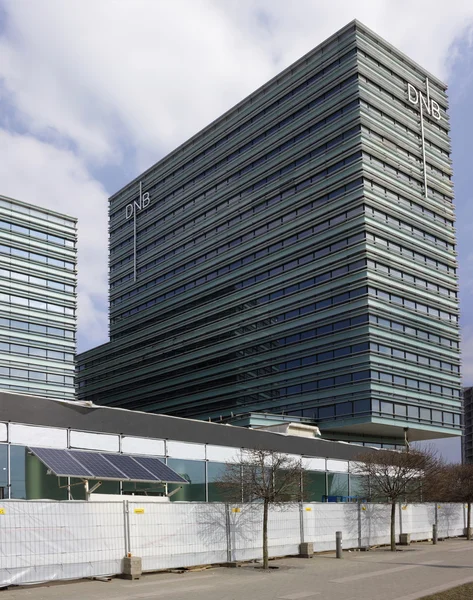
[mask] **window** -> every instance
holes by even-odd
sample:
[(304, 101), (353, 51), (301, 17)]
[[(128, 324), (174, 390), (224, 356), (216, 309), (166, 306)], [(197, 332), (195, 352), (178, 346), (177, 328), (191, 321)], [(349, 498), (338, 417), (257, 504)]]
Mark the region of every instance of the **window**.
[(354, 402), (354, 412), (355, 414), (359, 414), (363, 413), (370, 412), (371, 408), (370, 404), (370, 400), (366, 399), (364, 400), (358, 400)]
[[(177, 459), (168, 459), (167, 465), (190, 483), (184, 486), (170, 498), (176, 501), (205, 501), (206, 497), (205, 490), (205, 463), (200, 461), (185, 460)], [(167, 490), (172, 491), (178, 487), (177, 485), (169, 485)]]
[(325, 472), (306, 471), (304, 472), (303, 485), (303, 497), (305, 502), (321, 502), (326, 494), (326, 477)]
[(327, 473), (327, 496), (340, 496), (344, 497), (348, 496), (348, 474), (334, 473)]

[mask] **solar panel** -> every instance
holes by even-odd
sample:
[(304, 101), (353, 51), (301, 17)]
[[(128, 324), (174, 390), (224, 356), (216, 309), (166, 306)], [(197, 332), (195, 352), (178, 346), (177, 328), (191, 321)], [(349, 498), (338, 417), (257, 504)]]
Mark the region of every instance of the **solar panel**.
[(65, 450), (45, 448), (30, 448), (28, 449), (35, 455), (57, 476), (66, 476), (81, 477), (88, 478), (93, 474), (87, 469)]
[(71, 477), (77, 477), (85, 479), (108, 479), (120, 481), (130, 481), (153, 482), (186, 484), (188, 482), (157, 458), (118, 454), (93, 452), (74, 450), (41, 448), (31, 447), (28, 449), (41, 460), (56, 476)]
[(112, 454), (103, 456), (127, 476), (130, 481), (156, 481), (157, 477), (148, 470), (138, 463), (135, 459), (127, 455)]
[(175, 472), (160, 460), (156, 458), (138, 456), (134, 456), (134, 460), (135, 460), (153, 474), (159, 481), (167, 483), (190, 483)]
[(72, 450), (68, 452), (88, 470), (92, 473), (91, 477), (95, 479), (127, 480), (128, 478), (123, 472), (112, 464), (100, 453), (78, 451)]

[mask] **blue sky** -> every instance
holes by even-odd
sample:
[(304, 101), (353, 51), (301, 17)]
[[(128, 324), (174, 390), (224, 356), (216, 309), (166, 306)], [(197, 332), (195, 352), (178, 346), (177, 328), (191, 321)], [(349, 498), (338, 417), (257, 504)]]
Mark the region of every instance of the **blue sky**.
[[(458, 237), (464, 384), (473, 384), (473, 205), (471, 201), (473, 141), (473, 3), (469, 0), (452, 0), (442, 4), (424, 0), (333, 0), (329, 3), (309, 0), (123, 0), (0, 0), (0, 193), (79, 217), (79, 351), (107, 342), (107, 198), (120, 187), (353, 18), (360, 20), (449, 84)], [(440, 444), (448, 456), (458, 456), (458, 439)]]

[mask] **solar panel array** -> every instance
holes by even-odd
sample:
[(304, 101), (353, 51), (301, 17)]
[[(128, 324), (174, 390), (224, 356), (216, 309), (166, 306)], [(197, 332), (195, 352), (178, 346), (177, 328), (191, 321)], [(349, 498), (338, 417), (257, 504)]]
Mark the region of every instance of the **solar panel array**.
[(173, 471), (158, 458), (119, 454), (91, 452), (76, 450), (66, 450), (30, 447), (29, 449), (54, 475), (66, 477), (75, 477), (87, 479), (103, 479), (125, 481), (171, 483), (188, 483), (185, 479)]

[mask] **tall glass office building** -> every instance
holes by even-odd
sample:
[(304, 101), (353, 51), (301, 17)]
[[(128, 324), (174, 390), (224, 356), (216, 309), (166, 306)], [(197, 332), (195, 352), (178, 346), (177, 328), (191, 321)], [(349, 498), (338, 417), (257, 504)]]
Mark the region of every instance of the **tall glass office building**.
[(53, 398), (75, 399), (74, 375), (75, 371), (76, 303), (76, 219), (0, 195), (0, 389)]
[(456, 253), (446, 86), (360, 23), (353, 21), (110, 198), (110, 342), (79, 356), (78, 397), (100, 404), (212, 420), (254, 411), (303, 416), (316, 422), (326, 437), (350, 440), (401, 441), (407, 428), (410, 440), (461, 434), (461, 410)]

